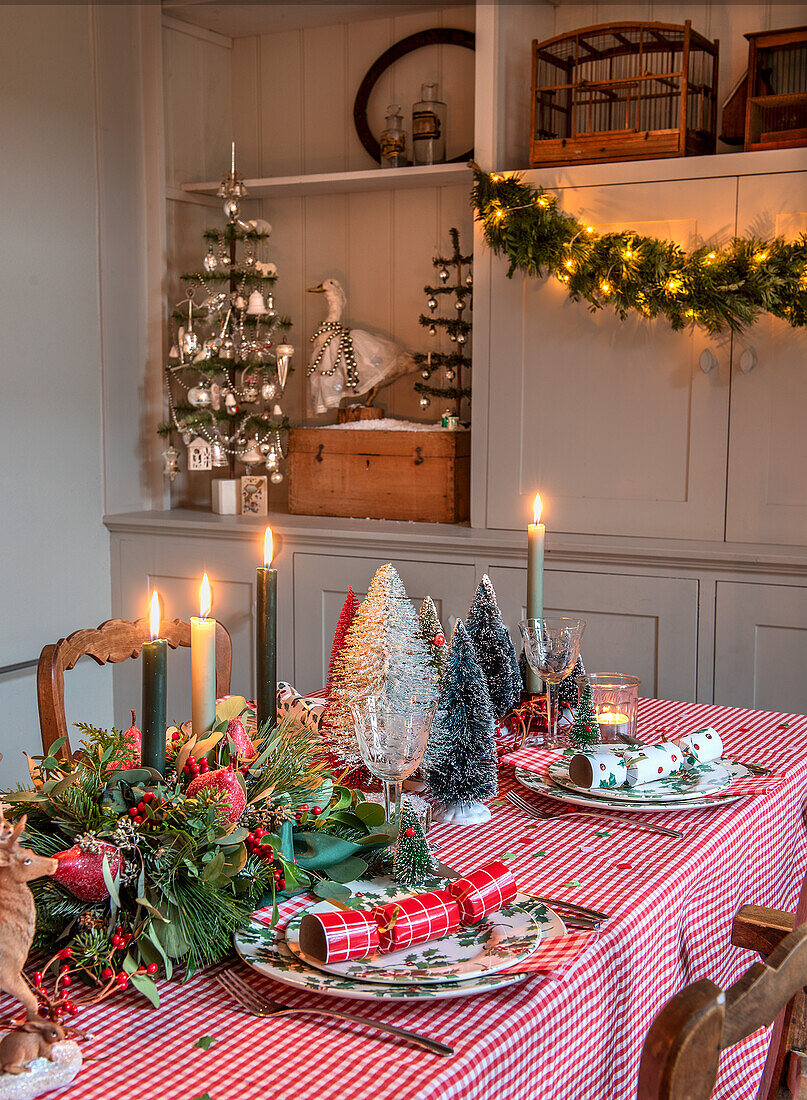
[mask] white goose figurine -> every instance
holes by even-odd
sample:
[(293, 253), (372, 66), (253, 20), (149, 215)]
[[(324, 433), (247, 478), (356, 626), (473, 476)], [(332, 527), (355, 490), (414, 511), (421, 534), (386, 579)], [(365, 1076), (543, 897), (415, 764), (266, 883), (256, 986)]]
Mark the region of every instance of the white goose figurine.
[(308, 370), (312, 408), (316, 415), (338, 406), (345, 396), (368, 394), (365, 404), (371, 405), (378, 388), (389, 384), (399, 377), (418, 369), (413, 357), (394, 341), (364, 330), (347, 328), (340, 323), (347, 302), (344, 290), (337, 280), (329, 277), (316, 286), (308, 288), (309, 292), (324, 294), (327, 307), (326, 317), (310, 339), (313, 347)]

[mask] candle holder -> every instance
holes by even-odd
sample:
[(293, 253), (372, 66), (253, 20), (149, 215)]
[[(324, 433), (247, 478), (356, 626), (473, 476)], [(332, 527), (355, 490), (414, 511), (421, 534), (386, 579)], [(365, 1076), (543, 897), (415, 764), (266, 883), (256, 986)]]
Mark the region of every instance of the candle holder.
[(577, 678), (578, 694), (587, 685), (591, 686), (593, 708), (597, 716), (600, 738), (602, 743), (617, 743), (634, 742), (636, 738), (639, 678), (628, 674), (610, 673), (589, 673)]

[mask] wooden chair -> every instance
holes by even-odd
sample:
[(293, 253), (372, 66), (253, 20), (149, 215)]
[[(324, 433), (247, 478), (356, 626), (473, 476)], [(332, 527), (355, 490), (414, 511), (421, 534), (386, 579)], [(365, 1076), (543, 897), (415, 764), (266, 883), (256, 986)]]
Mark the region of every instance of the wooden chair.
[[(64, 697), (64, 672), (73, 668), (81, 656), (89, 656), (99, 665), (122, 662), (139, 656), (143, 645), (150, 637), (148, 619), (144, 618), (133, 622), (122, 619), (108, 620), (95, 629), (79, 630), (54, 644), (46, 645), (40, 654), (37, 673), (37, 695), (43, 748), (46, 753), (57, 739), (68, 736)], [(217, 621), (216, 640), (216, 697), (229, 694), (232, 662), (232, 644), (229, 632)], [(190, 623), (178, 619), (160, 624), (160, 637), (165, 638), (172, 649), (190, 646)], [(69, 759), (71, 752), (68, 738), (59, 751), (59, 755)]]
[(667, 1002), (651, 1025), (643, 1047), (639, 1076), (638, 1100), (708, 1100), (717, 1081), (719, 1054), (762, 1027), (774, 1023), (757, 1100), (807, 1100), (807, 1012), (805, 994), (807, 971), (807, 881), (805, 877), (795, 914), (749, 905), (740, 908), (732, 925), (732, 944), (757, 951), (762, 958), (725, 991), (706, 979), (691, 984)]

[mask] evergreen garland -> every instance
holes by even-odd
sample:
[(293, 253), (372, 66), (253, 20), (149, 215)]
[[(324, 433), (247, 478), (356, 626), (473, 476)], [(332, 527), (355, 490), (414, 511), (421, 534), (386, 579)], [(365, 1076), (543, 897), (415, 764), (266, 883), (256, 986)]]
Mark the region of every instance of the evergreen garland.
[(807, 233), (790, 242), (782, 238), (735, 238), (722, 249), (706, 244), (689, 253), (673, 242), (626, 231), (600, 234), (596, 229), (557, 209), (557, 195), (524, 182), (521, 174), (491, 174), (472, 164), (475, 176), (470, 199), (486, 241), (494, 252), (510, 259), (509, 278), (518, 270), (537, 277), (552, 275), (564, 284), (572, 301), (587, 300), (592, 311), (611, 306), (622, 320), (632, 311), (646, 318), (665, 317), (675, 331), (696, 324), (711, 334), (744, 331), (765, 311), (797, 328), (807, 325)]

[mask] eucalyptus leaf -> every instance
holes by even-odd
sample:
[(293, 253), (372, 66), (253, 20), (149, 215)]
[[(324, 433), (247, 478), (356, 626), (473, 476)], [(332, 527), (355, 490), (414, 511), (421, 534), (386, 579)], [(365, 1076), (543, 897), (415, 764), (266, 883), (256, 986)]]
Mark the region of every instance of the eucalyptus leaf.
[(214, 843), (219, 846), (234, 846), (243, 842), (249, 834), (249, 830), (244, 827), (240, 827), (227, 834), (216, 839)]
[(367, 862), (359, 857), (353, 856), (334, 866), (328, 867), (328, 874), (333, 881), (340, 883), (347, 883), (361, 878), (367, 870), (368, 866)]
[(168, 918), (163, 915), (160, 910), (150, 903), (146, 898), (140, 895), (136, 899), (137, 904), (146, 909), (152, 916), (154, 918), (164, 923), (168, 923)]
[(370, 828), (384, 824), (386, 820), (386, 814), (384, 808), (381, 804), (375, 802), (363, 801), (356, 806), (354, 812), (366, 826)]
[(116, 909), (120, 907), (120, 897), (116, 881), (113, 877), (110, 869), (108, 855), (105, 853), (103, 857), (102, 866), (102, 872), (105, 884), (110, 895), (110, 897)]
[(142, 994), (147, 998), (154, 1008), (158, 1008), (160, 1003), (159, 993), (155, 983), (149, 975), (134, 973), (130, 975), (130, 980), (133, 986)]
[(201, 880), (204, 882), (209, 882), (217, 877), (221, 872), (225, 863), (225, 855), (221, 852), (217, 852), (209, 862), (205, 866), (201, 874)]
[(123, 782), (129, 785), (147, 783), (155, 775), (160, 778), (159, 773), (149, 768), (134, 768), (116, 772), (114, 778), (116, 782)]
[(232, 719), (241, 715), (247, 708), (247, 701), (243, 696), (237, 695), (229, 695), (218, 701), (216, 705), (216, 716), (217, 720), (227, 723)]
[(328, 880), (321, 880), (314, 885), (312, 892), (317, 896), (324, 899), (345, 900), (351, 896), (351, 891), (344, 885)]
[(173, 964), (172, 960), (167, 953), (163, 944), (158, 937), (154, 924), (150, 922), (146, 928), (146, 936), (161, 958), (165, 967), (167, 978), (171, 979), (173, 972)]

